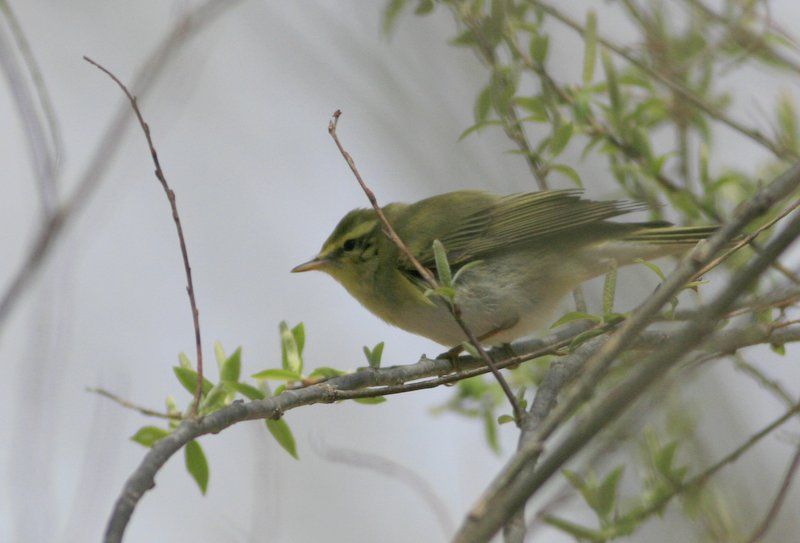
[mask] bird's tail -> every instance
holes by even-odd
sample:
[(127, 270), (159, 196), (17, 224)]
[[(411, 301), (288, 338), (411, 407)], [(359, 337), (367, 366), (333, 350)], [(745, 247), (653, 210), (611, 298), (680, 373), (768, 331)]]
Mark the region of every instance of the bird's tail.
[(644, 223), (642, 229), (634, 232), (630, 235), (624, 238), (625, 241), (662, 245), (678, 245), (687, 248), (713, 235), (719, 228), (719, 226), (693, 226), (687, 227), (677, 226), (673, 226), (668, 223)]

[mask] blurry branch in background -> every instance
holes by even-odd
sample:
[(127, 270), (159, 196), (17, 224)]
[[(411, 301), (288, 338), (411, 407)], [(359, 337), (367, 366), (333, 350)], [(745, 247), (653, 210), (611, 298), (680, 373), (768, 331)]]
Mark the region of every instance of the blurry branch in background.
[(85, 60), (96, 67), (110, 77), (120, 88), (126, 96), (144, 134), (155, 169), (154, 173), (164, 191), (171, 209), (172, 217), (175, 224), (181, 252), (187, 284), (187, 291), (194, 328), (197, 366), (197, 382), (195, 390), (195, 400), (192, 407), (192, 414), (196, 415), (201, 399), (203, 380), (203, 363), (200, 325), (199, 320), (199, 311), (197, 306), (188, 251), (177, 206), (175, 193), (169, 186), (161, 166), (157, 151), (153, 142), (149, 126), (145, 121), (138, 106), (137, 99), (128, 89), (112, 72), (88, 57), (84, 55)]
[(751, 536), (747, 541), (749, 543), (755, 543), (761, 540), (766, 534), (777, 515), (785, 499), (794, 477), (800, 465), (800, 446), (798, 446), (792, 459), (790, 462), (777, 494), (761, 524), (757, 527)]
[[(420, 274), (428, 284), (433, 292), (440, 291), (439, 283), (431, 272), (422, 265), (399, 237), (381, 209), (373, 192), (364, 182), (351, 156), (344, 148), (340, 142), (336, 130), (341, 111), (337, 110), (333, 115), (329, 125), (328, 130), (336, 145), (367, 197), (382, 225), (384, 232)], [(449, 299), (443, 297), (453, 317), (472, 345), (496, 378), (513, 409), (516, 424), (521, 426), (524, 412), (506, 380), (482, 345), (480, 341), (468, 327), (462, 317), (461, 310), (453, 296)], [(434, 243), (434, 250), (436, 249), (437, 239)], [(440, 277), (443, 272), (439, 268)], [(443, 285), (447, 287), (452, 287), (452, 285)], [(440, 260), (437, 256), (437, 265)], [(442, 257), (446, 259), (446, 254)], [(446, 261), (442, 265), (447, 265)]]
[(0, 0), (0, 10), (10, 30), (20, 56), (26, 68), (31, 82), (36, 93), (41, 115), (37, 108), (26, 78), (17, 64), (10, 42), (7, 38), (2, 24), (0, 24), (0, 64), (11, 89), (17, 111), (20, 115), (32, 161), (33, 171), (37, 181), (44, 222), (52, 219), (58, 205), (58, 195), (57, 180), (63, 151), (59, 125), (41, 72), (22, 28), (7, 0)]
[(351, 466), (358, 469), (371, 471), (400, 482), (415, 493), (435, 516), (445, 538), (450, 537), (454, 530), (454, 524), (449, 511), (443, 500), (439, 497), (431, 484), (423, 477), (410, 468), (384, 457), (349, 448), (336, 448), (327, 446), (319, 439), (312, 439), (311, 446), (322, 458), (331, 462)]
[[(46, 257), (64, 232), (64, 228), (87, 206), (111, 164), (130, 120), (129, 105), (126, 103), (120, 106), (102, 136), (87, 166), (77, 181), (75, 189), (55, 210), (52, 216), (44, 225), (36, 236), (23, 260), (0, 296), (0, 334), (7, 319), (21, 296), (29, 286), (41, 267)], [(148, 93), (158, 78), (188, 40), (215, 21), (226, 11), (239, 4), (243, 0), (210, 0), (185, 14), (150, 55), (133, 79), (132, 92), (141, 98)]]

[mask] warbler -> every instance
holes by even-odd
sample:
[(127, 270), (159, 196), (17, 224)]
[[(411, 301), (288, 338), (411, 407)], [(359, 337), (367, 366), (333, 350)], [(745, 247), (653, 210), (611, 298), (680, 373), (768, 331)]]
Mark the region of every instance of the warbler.
[[(436, 275), (433, 240), (442, 242), (452, 273), (473, 262), (455, 281), (455, 300), (468, 327), (484, 344), (501, 345), (530, 334), (551, 323), (561, 299), (585, 281), (640, 259), (648, 260), (685, 251), (712, 234), (717, 226), (677, 227), (664, 221), (629, 223), (614, 222), (609, 219), (648, 207), (644, 203), (628, 201), (593, 201), (581, 198), (581, 190), (554, 190), (503, 196), (481, 191), (464, 190), (434, 196), (412, 204), (393, 203), (381, 208), (386, 218), (413, 256)], [(322, 271), (333, 277), (368, 310), (390, 324), (452, 348), (467, 340), (443, 299), (424, 295), (429, 287), (407, 257), (386, 234), (374, 209), (355, 209), (342, 218), (315, 258), (293, 268), (291, 272)]]

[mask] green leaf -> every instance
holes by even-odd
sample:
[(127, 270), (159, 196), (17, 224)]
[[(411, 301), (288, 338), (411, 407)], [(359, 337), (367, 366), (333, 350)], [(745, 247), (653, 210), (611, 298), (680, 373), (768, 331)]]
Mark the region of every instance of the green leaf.
[(618, 83), (616, 70), (612, 60), (607, 51), (604, 48), (601, 52), (601, 57), (606, 75), (606, 79), (610, 103), (610, 110), (614, 128), (619, 131), (622, 127), (623, 109), (622, 97)]
[[(487, 120), (492, 104), (492, 90), (491, 86), (486, 86), (479, 94), (476, 100), (474, 108), (474, 115), (476, 122), (475, 127), (479, 127)], [(470, 129), (467, 129), (459, 138), (459, 140), (463, 139)]]
[(383, 34), (388, 36), (393, 30), (396, 24), (397, 19), (407, 3), (407, 0), (389, 0), (383, 12), (382, 19), (382, 28)]
[(485, 408), (483, 412), (484, 431), (487, 442), (492, 451), (498, 454), (501, 452), (497, 433), (497, 426), (491, 409)]
[(446, 251), (442, 243), (437, 238), (433, 242), (433, 249), (437, 273), (440, 283), (444, 286), (449, 287), (453, 287), (452, 275), (449, 263), (447, 259)]
[(218, 368), (220, 371), (227, 357), (226, 356), (222, 346), (219, 341), (215, 341), (213, 346), (214, 346), (215, 357), (218, 365)]
[(616, 502), (618, 484), (621, 478), (625, 466), (619, 466), (608, 474), (598, 488), (596, 494), (596, 504), (594, 508), (600, 518), (607, 519), (614, 509)]
[(137, 431), (130, 439), (148, 448), (152, 447), (156, 442), (170, 434), (170, 432), (166, 429), (154, 426), (144, 426)]
[(502, 122), (498, 120), (487, 120), (475, 124), (469, 127), (462, 132), (459, 136), (457, 140), (459, 142), (461, 141), (471, 134), (478, 131), (487, 126), (496, 125), (502, 125)]
[[(192, 395), (194, 395), (196, 390), (198, 375), (193, 369), (177, 366), (172, 368), (181, 385)], [(202, 387), (202, 394), (205, 395), (214, 387), (213, 383), (204, 377)]]
[(530, 97), (515, 97), (513, 101), (517, 105), (518, 105), (531, 114), (529, 117), (526, 117), (527, 120), (538, 122), (547, 122), (549, 119), (544, 101), (538, 96), (534, 96)]
[(598, 316), (586, 313), (580, 312), (569, 312), (561, 317), (554, 323), (549, 327), (552, 329), (577, 320), (590, 320), (596, 323), (602, 322), (602, 318)]
[(603, 534), (597, 531), (551, 515), (547, 515), (543, 519), (544, 522), (574, 537), (579, 541), (587, 541), (600, 543), (604, 543), (608, 540)]
[(271, 419), (266, 419), (266, 427), (282, 448), (284, 448), (294, 459), (299, 459), (296, 448), (295, 440), (289, 427), (283, 418), (277, 420)]
[(313, 370), (308, 376), (310, 379), (318, 377), (327, 378), (331, 378), (346, 374), (348, 372), (337, 369), (329, 367), (318, 367)]
[(259, 379), (264, 379), (284, 381), (297, 381), (302, 380), (302, 375), (294, 371), (283, 369), (267, 369), (251, 375), (252, 378)]
[(602, 328), (595, 328), (593, 329), (587, 330), (577, 335), (570, 343), (568, 349), (571, 351), (575, 349), (590, 339), (606, 333)]
[(454, 287), (462, 275), (462, 274), (471, 269), (479, 265), (484, 261), (481, 260), (474, 260), (467, 263), (460, 267), (453, 276), (452, 280)]
[(505, 413), (497, 418), (497, 422), (500, 426), (501, 425), (514, 421), (514, 417)]
[(558, 127), (552, 137), (549, 144), (550, 151), (553, 157), (560, 155), (572, 137), (574, 130), (574, 124), (567, 122)]
[(664, 446), (659, 448), (653, 456), (653, 463), (658, 473), (668, 480), (672, 480), (674, 471), (674, 459), (679, 445), (678, 441), (672, 441)]
[(182, 352), (178, 355), (179, 360), (179, 364), (181, 367), (190, 369), (193, 367), (190, 360), (186, 354)]
[(596, 52), (597, 40), (597, 18), (594, 10), (590, 9), (587, 14), (585, 30), (583, 37), (585, 42), (583, 72), (583, 85), (589, 85), (593, 80), (597, 54)]
[(606, 275), (603, 290), (603, 308), (604, 314), (609, 314), (613, 312), (617, 277), (617, 268), (612, 268)]
[(564, 164), (552, 164), (547, 167), (551, 170), (555, 171), (564, 175), (570, 178), (579, 188), (583, 188), (583, 185), (579, 175), (576, 170), (569, 166)]
[(208, 414), (222, 407), (224, 403), (229, 390), (227, 387), (225, 382), (220, 382), (213, 387), (204, 397), (200, 404), (199, 410), (201, 414)]
[(534, 34), (530, 42), (529, 49), (530, 55), (533, 61), (538, 65), (544, 64), (547, 56), (549, 45), (549, 39), (547, 35)]
[(303, 351), (305, 343), (305, 335), (304, 324), (301, 322), (291, 329), (292, 336), (294, 337), (298, 350), (299, 354), (302, 356)]
[(770, 344), (770, 349), (777, 354), (781, 356), (785, 356), (786, 352), (785, 344)]
[(384, 346), (384, 342), (380, 342), (372, 349), (370, 349), (366, 346), (363, 347), (363, 351), (370, 367), (376, 369), (380, 367), (381, 363), (382, 354)]
[(236, 382), (226, 382), (226, 386), (227, 386), (244, 396), (251, 400), (258, 400), (265, 399), (266, 395), (260, 390), (246, 383)]
[(662, 271), (657, 265), (637, 257), (633, 262), (642, 264), (646, 266), (651, 270), (663, 281), (667, 278)]
[(301, 374), (303, 364), (299, 349), (294, 335), (285, 321), (282, 321), (279, 325), (280, 336), (281, 340), (282, 362), (283, 369), (291, 371), (297, 374)]
[(204, 453), (200, 445), (197, 441), (194, 440), (187, 443), (185, 447), (185, 462), (186, 468), (197, 484), (200, 489), (202, 494), (206, 494), (209, 478), (209, 467)]
[(476, 360), (482, 360), (482, 356), (477, 349), (472, 343), (466, 341), (461, 344), (465, 352), (466, 352)]
[(420, 0), (414, 12), (415, 15), (422, 16), (426, 15), (432, 12), (434, 8), (434, 4), (433, 0)]
[(374, 397), (354, 398), (353, 400), (358, 403), (368, 405), (375, 405), (383, 403), (387, 401), (386, 398), (380, 396), (378, 397)]
[(231, 356), (223, 360), (220, 371), (220, 379), (223, 381), (237, 382), (239, 380), (241, 369), (241, 346), (234, 351)]

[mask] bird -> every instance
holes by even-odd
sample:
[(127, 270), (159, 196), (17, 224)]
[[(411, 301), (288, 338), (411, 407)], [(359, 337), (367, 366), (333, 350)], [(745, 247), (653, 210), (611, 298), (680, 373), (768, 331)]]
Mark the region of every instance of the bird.
[[(461, 190), (433, 196), (411, 204), (392, 203), (380, 208), (391, 226), (418, 262), (436, 274), (433, 240), (441, 242), (453, 274), (464, 268), (456, 281), (454, 301), (466, 326), (484, 345), (501, 346), (534, 333), (551, 323), (562, 299), (585, 281), (634, 262), (683, 253), (718, 230), (718, 226), (679, 227), (665, 221), (616, 222), (609, 219), (648, 208), (645, 203), (625, 200), (595, 201), (583, 198), (581, 189), (569, 189), (499, 195), (479, 190)], [(444, 299), (425, 295), (430, 287), (404, 252), (388, 237), (374, 208), (352, 210), (340, 220), (315, 257), (291, 269), (294, 273), (319, 270), (333, 277), (362, 305), (385, 322), (451, 348), (468, 340)]]

